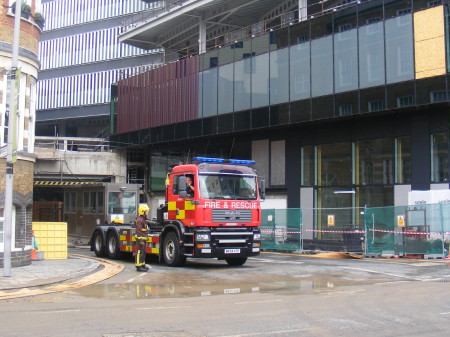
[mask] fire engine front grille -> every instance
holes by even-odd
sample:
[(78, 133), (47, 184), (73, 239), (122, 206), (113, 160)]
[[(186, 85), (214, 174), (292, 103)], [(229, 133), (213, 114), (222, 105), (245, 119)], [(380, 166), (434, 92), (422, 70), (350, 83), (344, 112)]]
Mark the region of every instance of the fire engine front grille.
[(241, 210), (243, 209), (235, 210), (234, 210), (212, 209), (212, 221), (215, 222), (235, 222), (242, 223), (251, 222), (252, 220), (252, 211), (250, 210)]

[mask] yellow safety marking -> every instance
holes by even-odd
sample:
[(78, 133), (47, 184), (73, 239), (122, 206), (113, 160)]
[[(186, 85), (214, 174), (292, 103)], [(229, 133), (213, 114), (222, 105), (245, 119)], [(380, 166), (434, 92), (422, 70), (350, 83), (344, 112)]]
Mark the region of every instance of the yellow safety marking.
[(177, 216), (176, 214), (176, 219), (185, 219), (185, 210), (179, 210)]
[(168, 211), (175, 211), (176, 209), (176, 202), (172, 201), (170, 202), (168, 202)]
[(126, 241), (126, 239), (127, 235), (119, 235), (119, 240), (122, 241)]
[(195, 204), (192, 203), (191, 200), (186, 200), (185, 202), (184, 209), (187, 210), (195, 210)]

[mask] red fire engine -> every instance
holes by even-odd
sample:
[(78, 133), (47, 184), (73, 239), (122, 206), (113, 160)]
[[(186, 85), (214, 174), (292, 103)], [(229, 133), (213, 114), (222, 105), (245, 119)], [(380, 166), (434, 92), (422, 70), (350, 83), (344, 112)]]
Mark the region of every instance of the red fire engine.
[[(261, 215), (260, 200), (264, 198), (264, 180), (258, 178), (253, 161), (245, 160), (195, 157), (192, 164), (174, 166), (170, 171), (166, 181), (166, 202), (158, 208), (156, 219), (148, 221), (149, 233), (146, 250), (147, 254), (158, 255), (160, 260), (171, 266), (182, 266), (188, 258), (213, 258), (224, 259), (230, 266), (239, 266), (244, 264), (249, 256), (257, 256), (260, 252), (260, 231)], [(99, 256), (106, 256), (116, 259), (125, 253), (135, 253), (134, 224), (112, 224), (97, 226), (92, 235), (91, 248)], [(192, 183), (192, 188), (187, 185), (187, 181)]]

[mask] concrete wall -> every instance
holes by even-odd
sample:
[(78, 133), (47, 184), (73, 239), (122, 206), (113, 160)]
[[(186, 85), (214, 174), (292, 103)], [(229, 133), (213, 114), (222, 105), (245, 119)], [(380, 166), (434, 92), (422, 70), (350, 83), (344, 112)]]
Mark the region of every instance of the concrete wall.
[(66, 151), (55, 150), (53, 159), (41, 159), (44, 158), (49, 158), (49, 156), (39, 156), (35, 166), (35, 171), (36, 175), (54, 175), (58, 178), (60, 175), (81, 176), (113, 176), (113, 182), (122, 183), (126, 182), (126, 152), (88, 152)]

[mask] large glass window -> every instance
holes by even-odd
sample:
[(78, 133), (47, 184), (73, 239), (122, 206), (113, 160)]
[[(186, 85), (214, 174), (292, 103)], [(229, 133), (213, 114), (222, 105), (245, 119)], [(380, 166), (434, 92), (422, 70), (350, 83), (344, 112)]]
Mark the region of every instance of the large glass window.
[(384, 30), (383, 21), (365, 26), (359, 28), (359, 60), (360, 88), (364, 88), (381, 85), (385, 83), (385, 71), (384, 42)]
[(311, 86), (310, 81), (311, 71), (310, 44), (308, 41), (307, 43), (303, 43), (290, 47), (290, 100), (293, 101), (310, 98), (311, 92)]
[(431, 159), (431, 175), (432, 173), (431, 181), (437, 183), (447, 183), (449, 176), (449, 165), (448, 161), (449, 155), (449, 144), (448, 133), (436, 133), (431, 136), (431, 147), (432, 145), (431, 154), (432, 158)]
[(269, 75), (269, 55), (270, 54), (266, 53), (252, 58), (252, 108), (258, 107), (269, 106), (269, 81), (268, 83)]
[(333, 80), (331, 77), (333, 73), (333, 61), (332, 36), (328, 36), (320, 39), (313, 40), (311, 44), (312, 84), (312, 96), (319, 96), (331, 94), (333, 93)]
[(246, 110), (250, 108), (251, 88), (252, 59), (250, 56), (242, 60), (234, 63), (234, 111)]
[(284, 48), (270, 53), (270, 104), (277, 104), (287, 102), (289, 101), (289, 48)]
[(301, 150), (301, 163), (302, 167), (301, 174), (302, 174), (301, 179), (301, 184), (304, 186), (313, 186), (314, 184), (315, 162), (314, 151), (314, 147), (312, 146), (304, 146)]
[(104, 208), (103, 205), (104, 202), (103, 197), (103, 192), (98, 192), (93, 191), (89, 192), (84, 192), (83, 195), (83, 212), (99, 213), (103, 213)]
[(203, 108), (202, 106), (203, 113), (203, 117), (207, 117), (212, 116), (217, 114), (217, 78), (218, 74), (217, 67), (212, 69), (204, 71), (203, 74), (203, 80), (202, 84), (203, 92)]
[(338, 143), (321, 145), (317, 147), (317, 161), (318, 179), (317, 186), (347, 186), (352, 184), (352, 143), (348, 142), (349, 143)]
[(386, 64), (387, 84), (415, 79), (414, 78), (413, 38), (412, 21), (412, 14), (407, 14), (391, 19), (385, 21), (386, 49)]
[(137, 194), (134, 192), (109, 192), (108, 199), (108, 214), (136, 214)]
[(357, 152), (356, 154), (358, 159), (357, 163), (358, 167), (357, 172), (357, 184), (361, 185), (384, 184), (393, 184), (394, 178), (393, 152), (394, 148), (392, 139), (376, 139), (357, 142)]
[(64, 195), (64, 211), (67, 212), (75, 212), (76, 210), (76, 192), (65, 192)]
[(397, 174), (397, 183), (402, 184), (407, 184), (411, 183), (411, 142), (410, 137), (399, 137), (396, 142)]
[(232, 112), (233, 110), (233, 63), (227, 64), (220, 67), (219, 68), (218, 94), (218, 114)]
[(335, 92), (337, 93), (346, 91), (355, 90), (358, 88), (358, 67), (357, 44), (357, 29), (351, 29), (334, 35), (334, 72)]

